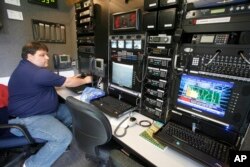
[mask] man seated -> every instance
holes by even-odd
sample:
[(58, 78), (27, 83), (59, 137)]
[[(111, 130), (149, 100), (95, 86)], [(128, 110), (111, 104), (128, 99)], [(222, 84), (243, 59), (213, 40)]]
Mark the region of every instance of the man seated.
[[(47, 140), (46, 144), (35, 154), (31, 156), (25, 161), (23, 166), (30, 167), (49, 167), (60, 157), (72, 141), (72, 134), (68, 127), (70, 127), (72, 123), (72, 118), (70, 112), (65, 104), (59, 104), (58, 100), (58, 96), (54, 87), (58, 87), (62, 86), (73, 87), (92, 82), (92, 77), (88, 76), (84, 78), (72, 77), (67, 77), (60, 76), (52, 72), (47, 69), (49, 57), (48, 52), (48, 48), (45, 44), (37, 42), (32, 42), (23, 46), (21, 55), (22, 59), (12, 74), (8, 83), (9, 98), (8, 111), (10, 116), (15, 117), (8, 122), (13, 123), (22, 124), (26, 126), (32, 137)], [(11, 132), (16, 135), (22, 135), (17, 129), (11, 129)]]

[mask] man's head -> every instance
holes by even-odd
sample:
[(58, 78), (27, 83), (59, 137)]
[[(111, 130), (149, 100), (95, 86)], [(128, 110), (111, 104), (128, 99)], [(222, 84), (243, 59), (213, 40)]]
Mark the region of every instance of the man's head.
[(26, 59), (32, 63), (39, 67), (47, 67), (48, 65), (48, 59), (49, 61), (48, 52), (48, 48), (45, 44), (38, 42), (29, 42), (31, 43), (27, 43), (24, 47), (23, 45), (22, 52), (22, 54), (21, 55), (23, 59)]

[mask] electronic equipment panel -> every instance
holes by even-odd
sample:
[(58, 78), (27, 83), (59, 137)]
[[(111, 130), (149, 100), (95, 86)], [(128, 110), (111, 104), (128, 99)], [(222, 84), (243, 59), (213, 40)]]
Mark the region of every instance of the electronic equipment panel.
[(160, 2), (159, 3), (159, 7), (162, 8), (171, 6), (176, 5), (179, 3), (179, 0), (159, 0)]
[(139, 9), (135, 9), (130, 11), (124, 12), (115, 13), (112, 15), (112, 19), (113, 31), (121, 31), (128, 30), (132, 31), (139, 30), (140, 28), (140, 20), (141, 10)]
[(177, 61), (177, 67), (185, 68), (192, 73), (197, 74), (212, 76), (230, 79), (232, 80), (236, 80), (250, 82), (250, 49), (248, 45), (215, 45), (201, 44), (197, 45), (191, 44), (185, 44), (180, 48), (179, 57)]
[(189, 4), (192, 4), (193, 8), (206, 8), (215, 7), (222, 6), (226, 6), (234, 4), (242, 3), (243, 2), (247, 2), (247, 0), (228, 0), (224, 1), (212, 0), (207, 1), (201, 0), (187, 0), (188, 5)]
[(158, 13), (158, 30), (170, 30), (175, 28), (176, 11), (176, 8), (169, 8), (171, 9), (160, 10)]
[(154, 10), (158, 8), (159, 0), (144, 0), (144, 10), (147, 11)]
[(250, 7), (249, 9), (250, 4), (248, 3), (244, 3), (246, 4), (239, 4), (228, 6), (224, 6), (206, 9), (200, 9), (188, 11), (185, 15), (185, 19), (183, 19), (183, 27), (184, 31), (189, 33), (192, 32), (217, 32), (238, 31), (249, 31), (250, 21), (249, 22)]
[(128, 35), (113, 35), (109, 36), (110, 46), (109, 74), (109, 87), (116, 90), (127, 93), (133, 96), (140, 97), (141, 95), (141, 84), (143, 69), (143, 59), (145, 43), (145, 34), (130, 34)]
[(177, 83), (176, 86), (175, 108), (183, 112), (190, 114), (198, 118), (213, 122), (220, 125), (224, 126), (227, 130), (239, 131), (248, 116), (250, 108), (247, 102), (250, 96), (250, 86), (246, 83), (235, 81), (220, 79), (214, 77), (210, 77), (198, 75), (182, 74)]
[(129, 35), (113, 35), (109, 36), (110, 45), (111, 51), (111, 55), (113, 52), (117, 52), (121, 50), (135, 52), (139, 51), (143, 52), (144, 51), (145, 41), (145, 35), (143, 34), (133, 34)]
[(157, 11), (153, 11), (155, 12), (151, 12), (145, 13), (143, 15), (143, 28), (145, 31), (149, 30), (147, 31), (152, 30), (156, 30), (157, 28), (157, 19), (158, 21), (157, 16)]

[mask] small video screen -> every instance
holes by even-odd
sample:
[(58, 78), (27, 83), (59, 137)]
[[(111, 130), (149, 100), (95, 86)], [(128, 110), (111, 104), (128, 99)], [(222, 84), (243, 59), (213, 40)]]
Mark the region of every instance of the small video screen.
[(111, 40), (111, 48), (117, 48), (117, 40)]
[(124, 49), (124, 40), (118, 40), (118, 48), (120, 49)]
[(128, 49), (132, 49), (133, 47), (133, 41), (131, 40), (125, 40), (125, 48)]
[(135, 49), (142, 49), (142, 40), (134, 40), (133, 47)]

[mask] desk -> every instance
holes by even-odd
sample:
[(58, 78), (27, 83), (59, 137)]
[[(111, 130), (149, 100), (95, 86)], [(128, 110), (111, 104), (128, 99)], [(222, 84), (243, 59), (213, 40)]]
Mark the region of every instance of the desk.
[[(115, 138), (128, 147), (141, 156), (146, 159), (151, 163), (158, 167), (167, 167), (165, 166), (174, 167), (200, 167), (205, 166), (196, 161), (167, 147), (163, 150), (154, 145), (138, 135), (148, 128), (137, 125), (136, 125), (132, 127), (127, 129), (127, 134), (123, 137), (117, 137)], [(56, 88), (59, 95), (60, 96), (65, 99), (69, 96), (73, 96), (78, 99), (81, 97), (76, 94), (65, 88)], [(107, 117), (109, 120), (111, 124), (113, 132), (117, 126), (127, 115), (124, 115), (118, 119), (108, 116)], [(138, 121), (143, 120), (148, 120), (152, 121), (151, 119), (139, 113), (134, 113), (133, 115)], [(120, 126), (125, 128), (126, 123), (123, 123), (125, 124)]]

